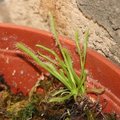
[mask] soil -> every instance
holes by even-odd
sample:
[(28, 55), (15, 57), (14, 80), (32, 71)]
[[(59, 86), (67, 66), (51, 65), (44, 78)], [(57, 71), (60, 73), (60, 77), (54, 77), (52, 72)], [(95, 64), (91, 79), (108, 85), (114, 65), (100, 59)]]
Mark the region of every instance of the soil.
[[(48, 100), (50, 96), (50, 91), (52, 91), (59, 87), (62, 87), (62, 85), (57, 83), (57, 86), (56, 83), (56, 79), (51, 76), (44, 76), (44, 80), (40, 81), (40, 88), (44, 89), (44, 93), (36, 92), (36, 89), (32, 89), (28, 96), (25, 96), (21, 93), (19, 93), (15, 95), (10, 92), (10, 90), (2, 78), (1, 76), (0, 79), (0, 98), (1, 96), (0, 103), (0, 120), (29, 120), (75, 120), (117, 120), (119, 119), (115, 113), (104, 113), (103, 111), (106, 106), (107, 101), (102, 101), (96, 100), (96, 101), (87, 96), (82, 97), (78, 97), (76, 102), (72, 97), (69, 99), (62, 103), (51, 103), (47, 102), (47, 98)], [(99, 103), (103, 102), (102, 103), (102, 104)]]

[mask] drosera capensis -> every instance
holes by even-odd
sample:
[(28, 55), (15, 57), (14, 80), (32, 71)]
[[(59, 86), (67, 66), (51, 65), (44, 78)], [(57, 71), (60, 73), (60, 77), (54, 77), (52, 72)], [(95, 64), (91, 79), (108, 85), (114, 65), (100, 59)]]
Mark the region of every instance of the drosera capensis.
[[(79, 76), (75, 71), (73, 67), (73, 64), (71, 56), (68, 50), (62, 46), (59, 40), (58, 34), (55, 28), (55, 24), (53, 16), (50, 13), (50, 20), (51, 30), (53, 34), (55, 41), (61, 53), (62, 57), (62, 59), (58, 56), (56, 52), (46, 47), (39, 44), (36, 45), (36, 47), (41, 48), (53, 55), (55, 58), (56, 62), (53, 62), (53, 59), (39, 52), (36, 54), (28, 47), (22, 43), (17, 43), (16, 46), (18, 48), (22, 51), (24, 52), (32, 58), (35, 62), (46, 70), (52, 75), (65, 86), (61, 89), (61, 88), (52, 94), (52, 96), (49, 100), (49, 102), (63, 102), (71, 97), (73, 97), (75, 101), (78, 96), (82, 97), (82, 96), (86, 95), (87, 91), (86, 83), (87, 79), (87, 71), (85, 68), (86, 59), (88, 42), (89, 35), (89, 31), (86, 31), (84, 41), (82, 47), (80, 46), (80, 42), (78, 32), (75, 33), (75, 40), (77, 52), (79, 56), (80, 59), (81, 73)], [(99, 93), (105, 91), (102, 89), (93, 89), (93, 92)], [(40, 56), (44, 58), (47, 62), (44, 62), (40, 60)]]

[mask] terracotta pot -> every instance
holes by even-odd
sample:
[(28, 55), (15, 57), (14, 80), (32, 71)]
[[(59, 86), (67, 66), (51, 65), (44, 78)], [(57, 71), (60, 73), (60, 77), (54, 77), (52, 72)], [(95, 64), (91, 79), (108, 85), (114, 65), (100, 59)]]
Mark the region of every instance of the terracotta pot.
[[(6, 24), (0, 24), (0, 75), (4, 75), (3, 76), (6, 82), (11, 88), (12, 92), (16, 93), (21, 91), (25, 94), (27, 94), (40, 76), (41, 75), (41, 71), (47, 72), (39, 67), (35, 64), (28, 58), (24, 56), (21, 52), (17, 50), (15, 46), (16, 42), (22, 42), (24, 43), (34, 50), (39, 50), (34, 46), (37, 44), (41, 44), (54, 50), (58, 52), (59, 55), (59, 52), (57, 48), (56, 48), (54, 40), (51, 33), (39, 30), (37, 30), (29, 28)], [(104, 98), (108, 100), (108, 104), (105, 110), (108, 111), (116, 111), (119, 115), (120, 113), (120, 68), (112, 63), (107, 59), (93, 50), (92, 49), (88, 49), (87, 56), (87, 61), (86, 68), (88, 69), (89, 73), (88, 79), (93, 82), (89, 83), (98, 87), (103, 85), (106, 89), (106, 91), (101, 97), (102, 100)], [(79, 72), (80, 69), (78, 57), (75, 51), (75, 45), (73, 41), (68, 39), (69, 38), (60, 37), (60, 40), (63, 46), (69, 49), (72, 56), (75, 70)], [(39, 49), (42, 52), (47, 55), (50, 55), (47, 53), (43, 50)]]

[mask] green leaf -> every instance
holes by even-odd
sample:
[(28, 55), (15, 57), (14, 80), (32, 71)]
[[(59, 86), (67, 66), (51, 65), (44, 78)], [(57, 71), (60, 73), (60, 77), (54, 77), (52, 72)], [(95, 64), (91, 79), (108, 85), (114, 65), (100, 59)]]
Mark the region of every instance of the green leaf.
[(63, 59), (66, 60), (66, 58), (61, 44), (59, 40), (59, 38), (57, 32), (55, 28), (55, 24), (54, 19), (51, 13), (49, 13), (50, 21), (51, 30), (54, 36), (56, 44), (57, 44), (59, 48), (61, 53), (62, 53)]
[(89, 33), (88, 29), (85, 33), (85, 37), (84, 41), (83, 45), (84, 43), (83, 53), (83, 57), (84, 55), (83, 59), (83, 63), (85, 66), (86, 60), (86, 56), (88, 43)]
[(68, 95), (61, 97), (54, 97), (49, 100), (49, 102), (63, 102), (68, 99), (72, 96), (72, 94), (68, 94)]
[(60, 95), (64, 93), (65, 95), (65, 93), (69, 93), (68, 89), (62, 89), (58, 90), (51, 95), (54, 97), (56, 97), (54, 96)]
[(70, 56), (67, 50), (68, 49), (63, 48), (65, 55), (66, 59), (65, 63), (67, 67), (67, 69), (69, 73), (70, 79), (69, 80), (71, 84), (72, 87), (73, 85), (73, 88), (77, 86), (76, 85), (72, 72), (71, 68), (72, 69), (73, 68), (72, 63), (71, 57)]
[(58, 35), (55, 27), (55, 22), (53, 17), (51, 13), (49, 13), (50, 23), (50, 27), (53, 34), (56, 40), (57, 44), (59, 43), (58, 39)]
[(54, 66), (54, 65), (47, 63), (46, 64), (49, 69), (50, 69), (50, 73), (54, 76), (61, 82), (69, 89), (71, 89), (71, 86), (66, 77), (64, 77), (60, 74), (59, 73), (55, 67)]
[(23, 44), (22, 43), (18, 43), (17, 42), (16, 47), (20, 49), (27, 54), (38, 64), (45, 69), (49, 71), (45, 64), (39, 59), (37, 55)]
[(67, 69), (64, 67), (66, 67), (63, 60), (52, 50), (44, 46), (40, 45), (36, 45), (36, 46), (45, 50), (50, 53), (54, 56), (55, 56), (56, 61), (57, 59), (58, 65), (60, 65), (63, 69)]
[(56, 61), (45, 55), (44, 55), (39, 52), (37, 53), (46, 60), (53, 64), (57, 65)]
[(80, 58), (79, 58), (81, 67), (81, 69), (83, 65), (82, 56), (82, 49), (80, 47), (80, 43), (78, 31), (76, 31), (75, 34), (75, 41), (78, 54)]
[(79, 90), (83, 90), (81, 92), (81, 94), (84, 94), (85, 93), (85, 89), (86, 89), (84, 85), (85, 85), (85, 80), (86, 82), (87, 73), (85, 69), (83, 72), (83, 73), (81, 81), (78, 87)]

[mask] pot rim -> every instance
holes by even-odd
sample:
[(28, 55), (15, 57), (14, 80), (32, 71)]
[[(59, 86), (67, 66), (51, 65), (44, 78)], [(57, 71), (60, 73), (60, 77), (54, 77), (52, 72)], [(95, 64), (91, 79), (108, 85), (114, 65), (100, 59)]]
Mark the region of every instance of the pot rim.
[[(52, 33), (48, 32), (49, 31), (34, 28), (26, 26), (17, 25), (8, 23), (0, 23), (0, 27), (14, 29), (19, 29), (23, 31), (23, 30), (26, 31), (27, 31), (39, 34), (40, 33), (42, 35), (47, 36), (51, 38), (52, 37)], [(106, 65), (110, 67), (109, 68), (114, 70), (116, 73), (120, 75), (120, 66), (114, 63), (109, 59), (108, 59), (104, 56), (96, 51), (90, 48), (88, 48), (87, 52), (93, 56), (97, 59), (99, 60)], [(71, 39), (68, 37), (64, 37), (60, 35), (59, 38), (61, 40), (65, 43), (66, 43), (73, 46), (74, 44), (75, 46), (75, 44), (72, 39)]]

